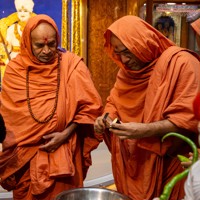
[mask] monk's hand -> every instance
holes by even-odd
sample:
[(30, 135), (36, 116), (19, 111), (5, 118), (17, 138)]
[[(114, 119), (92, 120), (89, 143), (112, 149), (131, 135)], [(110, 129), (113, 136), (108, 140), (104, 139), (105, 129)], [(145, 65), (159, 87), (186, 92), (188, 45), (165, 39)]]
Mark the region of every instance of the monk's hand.
[(145, 137), (146, 124), (140, 123), (131, 122), (129, 123), (125, 123), (119, 122), (121, 123), (111, 123), (110, 126), (109, 131), (110, 131), (114, 134), (118, 136), (119, 136), (119, 138), (123, 140), (124, 139), (137, 139)]
[(105, 114), (97, 118), (94, 124), (94, 129), (95, 133), (104, 133), (105, 129), (110, 127), (110, 123), (112, 122), (111, 118), (110, 118), (108, 113)]
[(39, 149), (47, 152), (52, 153), (58, 149), (64, 142), (66, 139), (66, 134), (63, 130), (63, 132), (54, 132), (47, 135), (43, 136), (43, 140), (45, 140), (45, 144), (40, 146)]
[(191, 152), (189, 152), (189, 160), (191, 161), (182, 161), (181, 164), (183, 168), (187, 168), (191, 166), (192, 165), (193, 153)]

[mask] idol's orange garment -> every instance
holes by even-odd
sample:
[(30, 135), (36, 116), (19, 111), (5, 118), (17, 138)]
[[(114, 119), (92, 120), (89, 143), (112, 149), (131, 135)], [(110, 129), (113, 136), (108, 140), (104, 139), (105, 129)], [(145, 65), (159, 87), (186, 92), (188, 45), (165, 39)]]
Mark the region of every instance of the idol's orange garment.
[(195, 20), (195, 21), (191, 23), (191, 26), (199, 36), (200, 34), (200, 19), (199, 19)]
[[(194, 117), (192, 103), (200, 87), (200, 66), (198, 56), (185, 49), (176, 46), (150, 25), (139, 18), (134, 16), (125, 16), (113, 23), (108, 29), (105, 34), (106, 43), (105, 44), (105, 49), (110, 57), (117, 63), (120, 68), (117, 77), (116, 82), (108, 97), (106, 106), (104, 112), (108, 112), (113, 120), (116, 116), (123, 122), (128, 122), (149, 123), (167, 119), (179, 127), (188, 130), (192, 138), (196, 138), (197, 126), (197, 121)], [(172, 143), (173, 139), (171, 138), (162, 143), (160, 137), (153, 137), (149, 138), (120, 140), (116, 135), (110, 133), (110, 140), (105, 139), (112, 156), (112, 167), (115, 181), (118, 191), (127, 195), (134, 200), (150, 200), (161, 195), (164, 185), (175, 175), (183, 170), (176, 156), (177, 155), (168, 155), (167, 152), (173, 144)], [(132, 71), (127, 69), (119, 59), (113, 55), (113, 50), (110, 43), (111, 32), (117, 36), (128, 49), (142, 61), (148, 65), (139, 71)], [(184, 195), (183, 181), (177, 184), (171, 194), (170, 200), (175, 200), (182, 199)], [(187, 145), (184, 144), (181, 149), (177, 149), (177, 153), (186, 153)]]
[[(50, 114), (54, 106), (57, 87), (58, 61), (58, 57), (49, 64), (41, 63), (32, 55), (29, 34), (41, 21), (49, 23), (57, 30), (56, 26), (50, 18), (45, 15), (38, 15), (30, 20), (25, 28), (22, 40), (21, 52), (16, 58), (9, 62), (4, 76), (3, 87), (1, 94), (1, 113), (4, 118), (7, 130), (6, 138), (3, 144), (3, 151), (0, 155), (0, 173), (1, 183), (4, 188), (9, 190), (13, 190), (14, 199), (33, 200), (37, 199), (48, 200), (53, 199), (56, 195), (64, 190), (83, 186), (83, 182), (91, 162), (90, 152), (97, 147), (101, 139), (93, 134), (93, 123), (97, 116), (101, 114), (102, 106), (101, 99), (95, 88), (91, 78), (90, 72), (83, 62), (81, 58), (69, 52), (59, 52), (60, 60), (60, 84), (57, 108), (53, 118), (47, 123), (42, 124), (37, 122), (31, 117), (28, 108), (26, 91), (27, 93), (26, 73), (29, 69), (29, 82), (30, 100), (33, 113), (40, 120), (46, 119)], [(78, 123), (78, 127), (68, 140), (53, 153), (49, 153), (39, 150), (39, 146), (43, 143), (42, 136), (54, 132), (62, 132), (71, 122)]]

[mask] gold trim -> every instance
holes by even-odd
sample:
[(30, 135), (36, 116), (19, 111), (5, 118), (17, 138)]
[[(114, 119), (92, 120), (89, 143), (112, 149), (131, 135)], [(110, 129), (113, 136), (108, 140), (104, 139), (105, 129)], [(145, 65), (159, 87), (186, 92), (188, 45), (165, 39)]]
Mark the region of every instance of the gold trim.
[(71, 26), (70, 28), (71, 24), (71, 20), (70, 15), (71, 15), (70, 11), (71, 5), (71, 0), (66, 0), (66, 36), (65, 36), (67, 41), (66, 42), (66, 49), (70, 51), (71, 51), (71, 41), (70, 43), (71, 39)]
[(80, 7), (80, 42), (81, 46), (80, 48), (81, 52), (80, 52), (82, 57), (84, 58), (85, 63), (87, 63), (87, 0), (81, 0)]
[(62, 12), (64, 13), (63, 16), (63, 22), (62, 29), (66, 29), (62, 31), (62, 38), (65, 38), (66, 40), (64, 43), (62, 39), (63, 44), (65, 44), (64, 46), (67, 50), (71, 51), (84, 58), (85, 62), (87, 55), (86, 51), (87, 25), (87, 0), (63, 0), (63, 8)]
[(67, 0), (62, 0), (62, 21), (61, 36), (61, 45), (62, 47), (67, 49), (68, 48), (67, 41), (67, 27), (68, 17), (67, 19), (68, 11), (67, 7), (68, 3), (67, 5)]
[(80, 0), (72, 0), (72, 23), (73, 21), (72, 28), (73, 26), (72, 31), (72, 51), (78, 55), (80, 55), (81, 52), (80, 51), (81, 47), (79, 46), (81, 46), (80, 41)]

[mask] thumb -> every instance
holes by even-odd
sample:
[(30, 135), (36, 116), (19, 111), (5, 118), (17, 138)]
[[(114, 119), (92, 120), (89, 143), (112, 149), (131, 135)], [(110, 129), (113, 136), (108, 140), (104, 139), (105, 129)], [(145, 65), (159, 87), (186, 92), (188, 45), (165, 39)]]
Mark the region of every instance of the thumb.
[(44, 134), (43, 139), (49, 139), (53, 138), (54, 134), (52, 133), (52, 134), (45, 135)]

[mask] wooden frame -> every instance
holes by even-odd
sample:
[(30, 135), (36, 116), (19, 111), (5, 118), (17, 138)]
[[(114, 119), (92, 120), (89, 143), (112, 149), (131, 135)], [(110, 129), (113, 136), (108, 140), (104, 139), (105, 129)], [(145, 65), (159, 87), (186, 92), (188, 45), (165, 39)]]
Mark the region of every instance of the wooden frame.
[[(154, 11), (153, 14), (153, 26), (160, 31), (168, 38), (174, 42), (178, 46), (180, 46), (181, 42), (181, 16), (175, 15), (171, 15), (169, 14), (167, 15), (164, 13)], [(166, 27), (166, 31), (169, 33), (164, 33), (164, 27), (167, 22), (169, 25), (169, 27)], [(162, 30), (159, 30), (160, 29), (156, 26), (159, 24), (162, 25)], [(172, 28), (172, 29), (169, 28), (173, 27)], [(170, 31), (171, 29), (172, 31), (172, 32)]]

